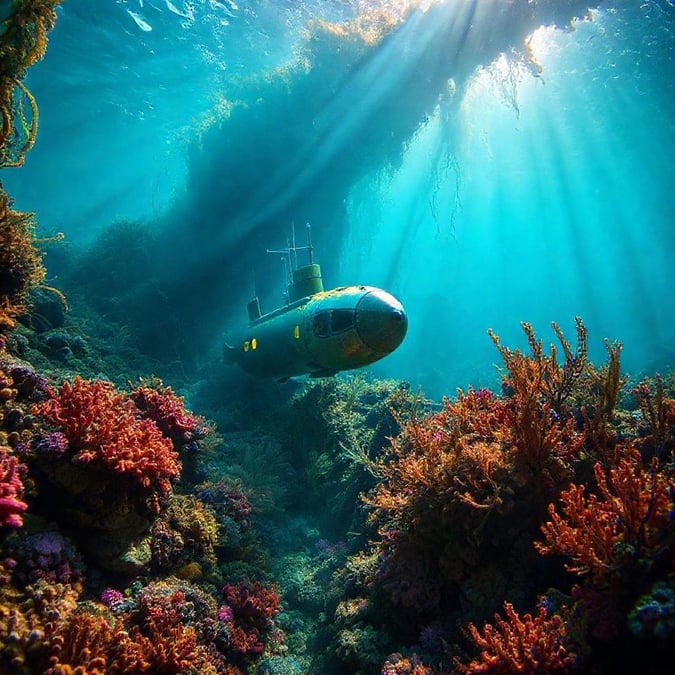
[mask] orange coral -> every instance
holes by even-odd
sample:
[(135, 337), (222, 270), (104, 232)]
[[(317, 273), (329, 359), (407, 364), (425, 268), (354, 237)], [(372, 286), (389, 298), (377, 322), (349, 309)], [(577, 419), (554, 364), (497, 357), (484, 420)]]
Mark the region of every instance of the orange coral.
[(86, 675), (122, 675), (130, 673), (193, 673), (201, 675), (237, 675), (241, 672), (235, 667), (227, 665), (220, 654), (204, 645), (198, 643), (197, 635), (193, 626), (184, 626), (171, 611), (166, 612), (156, 611), (146, 617), (141, 625), (126, 626), (124, 617), (113, 626), (103, 617), (79, 611), (54, 626), (50, 638), (52, 653), (50, 664), (44, 675), (72, 675), (77, 672)]
[(180, 477), (181, 466), (171, 441), (165, 438), (152, 420), (138, 418), (138, 412), (134, 404), (123, 394), (117, 391), (112, 383), (99, 380), (86, 381), (78, 377), (71, 383), (65, 382), (57, 394), (48, 400), (33, 407), (34, 412), (40, 415), (63, 431), (74, 454), (73, 461), (81, 463), (96, 463), (114, 472), (132, 476), (141, 487), (167, 493), (171, 490), (171, 480)]
[(473, 674), (486, 673), (497, 675), (510, 675), (514, 673), (537, 673), (570, 672), (577, 661), (577, 656), (571, 651), (565, 622), (557, 613), (549, 617), (545, 606), (540, 606), (538, 614), (534, 617), (527, 613), (521, 618), (510, 603), (504, 602), (505, 620), (495, 613), (495, 625), (488, 623), (483, 626), (482, 633), (472, 622), (467, 627), (469, 635), (480, 651), (480, 657), (465, 665), (455, 659), (456, 672)]
[(398, 437), (392, 440), (388, 458), (379, 460), (378, 469), (382, 479), (372, 495), (364, 500), (375, 509), (371, 514), (371, 520), (380, 520), (406, 529), (418, 525), (422, 516), (429, 519), (430, 509), (447, 509), (450, 503), (465, 503), (481, 510), (488, 510), (501, 504), (501, 489), (507, 470), (506, 457), (494, 440), (480, 440), (471, 442), (471, 438), (460, 436), (454, 425), (455, 417), (464, 406), (471, 407), (475, 406), (475, 394), (471, 392), (454, 405), (446, 402), (443, 411), (418, 419), (415, 415), (407, 421)]
[(574, 354), (560, 329), (554, 322), (553, 328), (561, 344), (565, 358), (562, 364), (558, 363), (556, 346), (552, 344), (550, 356), (543, 353), (542, 341), (537, 341), (531, 326), (524, 322), (523, 326), (532, 353), (530, 357), (517, 350), (512, 350), (501, 345), (498, 337), (490, 330), (489, 334), (503, 359), (509, 375), (504, 376), (504, 385), (510, 395), (506, 421), (501, 438), (507, 446), (520, 475), (521, 481), (529, 483), (537, 490), (554, 495), (558, 486), (571, 478), (570, 461), (576, 457), (583, 444), (584, 436), (575, 430), (575, 421), (564, 405), (587, 365), (587, 335), (582, 320), (576, 317), (578, 344)]
[(594, 583), (601, 585), (624, 574), (638, 564), (644, 568), (664, 555), (672, 562), (675, 539), (675, 522), (671, 519), (675, 508), (675, 474), (671, 465), (660, 465), (655, 457), (649, 466), (644, 465), (640, 452), (627, 443), (619, 455), (617, 466), (608, 470), (603, 468), (599, 462), (595, 464), (594, 471), (599, 493), (586, 495), (585, 486), (573, 484), (561, 494), (562, 516), (552, 503), (549, 507), (550, 521), (541, 526), (547, 543), (535, 543), (537, 550), (544, 554), (562, 554), (570, 557), (572, 561), (566, 568), (578, 574), (590, 574)]
[(508, 383), (524, 397), (545, 398), (557, 414), (561, 413), (564, 402), (571, 395), (574, 386), (584, 371), (587, 364), (587, 332), (582, 320), (575, 316), (577, 336), (577, 350), (573, 353), (569, 343), (556, 323), (551, 324), (562, 348), (565, 358), (563, 364), (558, 363), (558, 351), (555, 344), (550, 345), (550, 355), (543, 354), (543, 342), (536, 339), (532, 326), (526, 322), (521, 323), (532, 353), (532, 357), (527, 357), (518, 350), (512, 350), (501, 345), (498, 336), (490, 329), (488, 334), (499, 351), (509, 372)]

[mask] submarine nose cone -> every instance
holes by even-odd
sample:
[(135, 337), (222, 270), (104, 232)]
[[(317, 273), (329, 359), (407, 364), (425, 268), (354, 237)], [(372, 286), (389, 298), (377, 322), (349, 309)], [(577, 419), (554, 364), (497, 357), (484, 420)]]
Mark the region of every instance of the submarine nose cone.
[(356, 329), (360, 337), (367, 346), (380, 353), (387, 354), (395, 350), (402, 342), (407, 331), (408, 322), (406, 313), (402, 305), (398, 300), (388, 293), (379, 289), (373, 289), (363, 296), (356, 306)]

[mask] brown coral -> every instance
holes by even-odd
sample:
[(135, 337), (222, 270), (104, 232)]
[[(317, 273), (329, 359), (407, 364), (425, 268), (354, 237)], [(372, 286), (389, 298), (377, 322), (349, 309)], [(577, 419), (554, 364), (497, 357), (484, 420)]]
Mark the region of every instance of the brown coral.
[(10, 200), (0, 184), (0, 332), (15, 327), (16, 317), (25, 311), (28, 304), (28, 292), (43, 281), (46, 272), (42, 262), (43, 254), (34, 246), (34, 232), (35, 226), (33, 215), (12, 210)]

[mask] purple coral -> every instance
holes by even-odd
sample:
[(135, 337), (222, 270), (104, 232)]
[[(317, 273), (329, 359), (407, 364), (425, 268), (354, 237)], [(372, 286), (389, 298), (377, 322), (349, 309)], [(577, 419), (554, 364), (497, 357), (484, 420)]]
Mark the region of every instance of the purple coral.
[(124, 594), (117, 590), (112, 588), (108, 588), (103, 591), (100, 598), (102, 603), (114, 614), (120, 614), (137, 609), (137, 602), (132, 598), (126, 597)]
[(218, 610), (217, 617), (219, 621), (225, 623), (233, 621), (234, 617), (234, 613), (231, 607), (225, 604), (221, 606)]
[(40, 436), (34, 444), (35, 450), (40, 453), (49, 454), (53, 456), (60, 457), (64, 455), (68, 449), (68, 442), (66, 436), (61, 432), (56, 431), (52, 432), (48, 432)]
[(31, 398), (32, 400), (39, 401), (46, 399), (51, 395), (52, 389), (45, 377), (37, 373), (27, 366), (19, 365), (13, 365), (9, 367), (9, 373), (19, 394)]
[(228, 518), (235, 522), (242, 531), (248, 529), (250, 522), (250, 516), (252, 508), (247, 496), (241, 488), (235, 483), (221, 480), (215, 483), (205, 483), (197, 487), (196, 492), (197, 498), (204, 503), (211, 506), (219, 519)]
[(17, 548), (15, 555), (20, 566), (20, 572), (30, 583), (39, 579), (45, 579), (53, 583), (71, 583), (81, 578), (83, 571), (83, 565), (80, 557), (70, 542), (59, 533), (55, 531), (48, 531), (25, 537)]

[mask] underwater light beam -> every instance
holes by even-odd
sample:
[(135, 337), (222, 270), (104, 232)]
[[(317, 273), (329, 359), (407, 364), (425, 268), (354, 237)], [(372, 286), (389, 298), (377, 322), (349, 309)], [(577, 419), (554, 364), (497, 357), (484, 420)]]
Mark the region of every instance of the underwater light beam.
[(332, 162), (362, 134), (367, 133), (369, 125), (378, 125), (378, 115), (382, 112), (384, 124), (392, 124), (391, 109), (404, 104), (413, 79), (419, 77), (428, 82), (431, 104), (437, 100), (439, 84), (447, 82), (445, 71), (446, 65), (443, 53), (449, 44), (454, 44), (453, 52), (460, 52), (469, 32), (478, 0), (472, 0), (457, 11), (452, 7), (446, 7), (444, 22), (430, 21), (427, 13), (417, 9), (392, 35), (386, 37), (373, 53), (365, 57), (326, 106), (313, 118), (313, 128), (307, 131), (305, 142), (286, 163), (274, 172), (255, 200), (256, 209), (240, 215), (240, 219), (248, 223), (251, 229), (274, 218), (276, 214), (283, 211), (319, 179)]
[[(468, 80), (480, 65), (487, 66), (501, 54), (522, 47), (526, 38), (542, 25), (564, 25), (597, 3), (572, 1), (563, 10), (554, 2), (540, 2), (533, 6), (526, 1), (469, 0), (461, 3), (443, 3), (412, 11), (409, 16), (394, 32), (387, 36), (350, 72), (345, 73), (344, 84), (334, 96), (317, 90), (317, 98), (324, 94), (329, 102), (312, 118), (312, 127), (304, 130), (301, 143), (277, 168), (234, 218), (236, 231), (253, 230), (292, 209), (294, 202), (311, 190), (321, 179), (330, 179), (325, 173), (348, 152), (354, 154), (354, 166), (359, 166), (359, 153), (367, 152), (368, 136), (390, 127), (392, 137), (403, 145), (427, 118), (446, 90), (448, 80), (454, 80), (457, 92), (455, 99), (460, 100)], [(404, 128), (401, 123), (406, 114), (408, 124), (414, 115), (415, 123)]]

